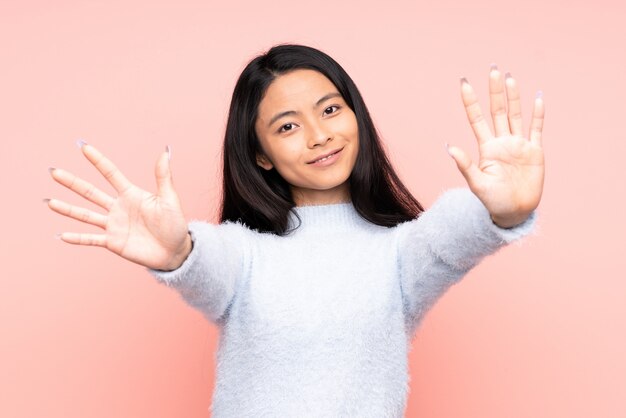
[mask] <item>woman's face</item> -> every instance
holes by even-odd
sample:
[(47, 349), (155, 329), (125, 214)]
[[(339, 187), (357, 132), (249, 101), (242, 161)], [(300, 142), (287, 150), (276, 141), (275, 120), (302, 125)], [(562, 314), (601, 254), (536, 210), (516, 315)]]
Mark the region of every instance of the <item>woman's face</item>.
[[(257, 164), (268, 171), (274, 168), (291, 185), (292, 195), (297, 206), (327, 204), (350, 201), (349, 186), (348, 179), (355, 164), (358, 153), (358, 129), (355, 114), (346, 103), (332, 82), (322, 74), (314, 70), (304, 69), (297, 69), (279, 76), (271, 83), (259, 105), (258, 117), (255, 123), (255, 130), (263, 151), (257, 155)], [(324, 161), (315, 161), (330, 153), (337, 153)]]

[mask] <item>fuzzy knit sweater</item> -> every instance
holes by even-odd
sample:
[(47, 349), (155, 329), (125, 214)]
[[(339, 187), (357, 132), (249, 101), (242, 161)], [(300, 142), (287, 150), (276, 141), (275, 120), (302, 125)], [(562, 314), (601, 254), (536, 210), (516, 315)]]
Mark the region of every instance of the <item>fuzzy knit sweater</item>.
[[(225, 222), (217, 225), (193, 220), (188, 226), (193, 242), (192, 252), (179, 268), (168, 272), (149, 270), (160, 282), (176, 289), (184, 300), (219, 328), (220, 336), (216, 359), (216, 381), (211, 406), (212, 418), (309, 417), (403, 417), (409, 389), (408, 360), (412, 337), (425, 314), (440, 297), (484, 257), (531, 232), (536, 222), (536, 212), (515, 228), (503, 229), (493, 223), (486, 208), (469, 189), (452, 189), (442, 194), (432, 207), (415, 219), (390, 228), (375, 225), (360, 217), (351, 203), (295, 207), (302, 222), (295, 232), (283, 237), (250, 229), (241, 223)], [(291, 213), (290, 226), (298, 226), (299, 220)]]

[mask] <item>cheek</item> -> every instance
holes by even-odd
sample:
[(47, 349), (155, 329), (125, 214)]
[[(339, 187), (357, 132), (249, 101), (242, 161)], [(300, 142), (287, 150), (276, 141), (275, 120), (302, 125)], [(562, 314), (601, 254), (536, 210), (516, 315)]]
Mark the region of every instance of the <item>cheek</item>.
[(294, 163), (298, 163), (301, 156), (301, 146), (298, 145), (296, 138), (292, 137), (286, 138), (279, 139), (284, 142), (274, 146), (270, 151), (270, 153), (273, 158), (274, 164), (278, 166), (288, 165)]
[(339, 121), (340, 125), (338, 127), (348, 136), (354, 139), (354, 140), (358, 139), (358, 127), (355, 115), (352, 113)]

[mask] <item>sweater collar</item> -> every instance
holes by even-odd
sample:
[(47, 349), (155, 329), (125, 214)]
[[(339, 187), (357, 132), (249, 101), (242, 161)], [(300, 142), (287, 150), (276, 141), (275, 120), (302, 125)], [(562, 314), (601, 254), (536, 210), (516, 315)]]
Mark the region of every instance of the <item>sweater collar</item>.
[[(347, 228), (348, 229), (363, 225), (369, 223), (359, 215), (351, 201), (346, 203), (339, 203), (316, 205), (294, 206), (289, 214), (289, 220), (288, 229), (297, 228), (295, 232), (302, 230), (334, 230)], [(300, 222), (294, 212), (301, 218), (301, 224), (298, 228)]]

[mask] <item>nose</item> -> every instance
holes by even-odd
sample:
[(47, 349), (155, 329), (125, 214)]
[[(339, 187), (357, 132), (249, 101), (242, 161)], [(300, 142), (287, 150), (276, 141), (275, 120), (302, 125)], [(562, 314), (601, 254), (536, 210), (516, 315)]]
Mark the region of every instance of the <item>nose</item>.
[(321, 123), (315, 123), (310, 124), (311, 128), (309, 134), (309, 147), (322, 146), (328, 142), (328, 141), (333, 139), (333, 136), (330, 130)]

